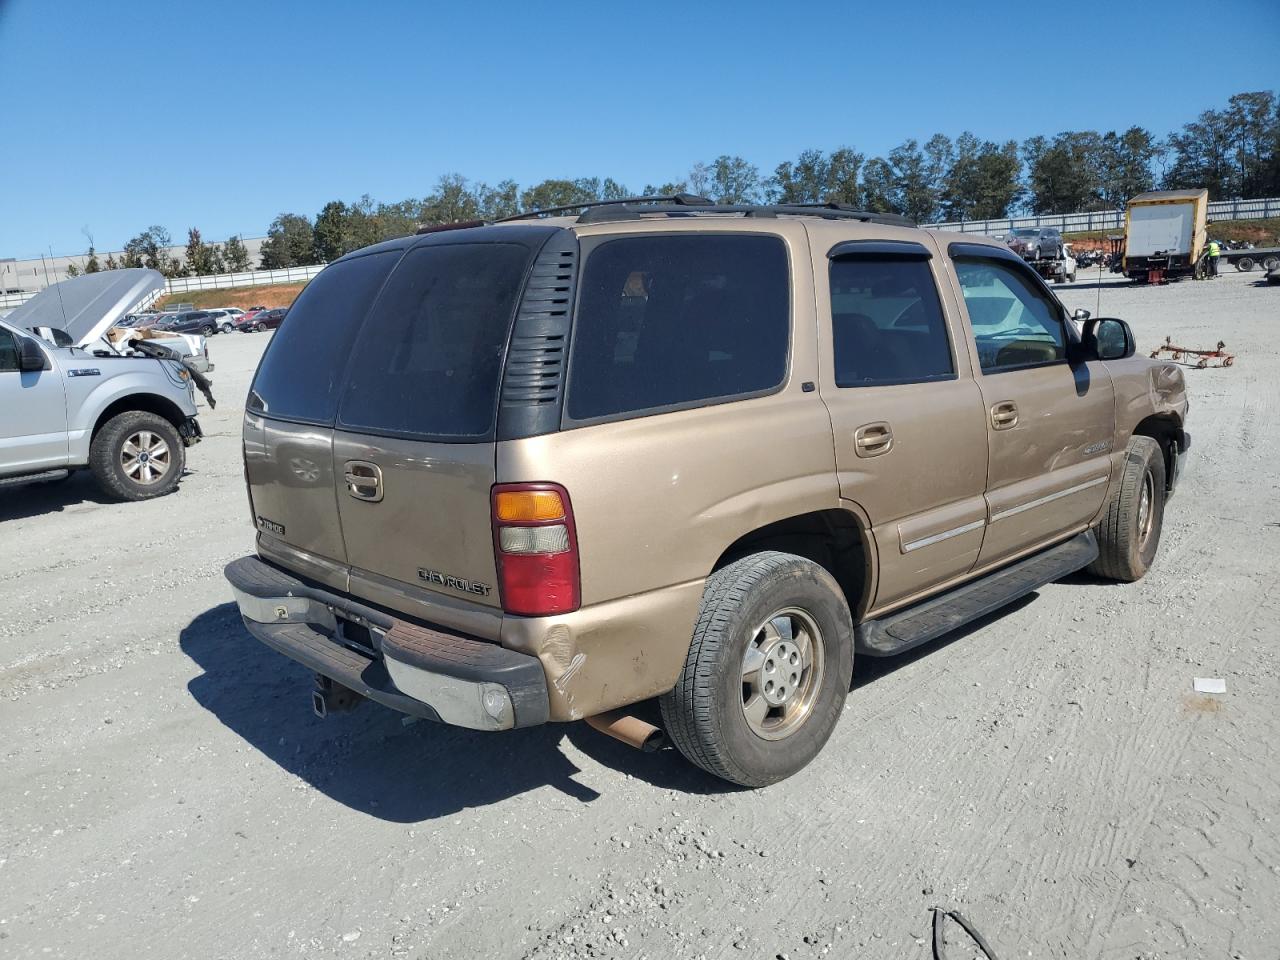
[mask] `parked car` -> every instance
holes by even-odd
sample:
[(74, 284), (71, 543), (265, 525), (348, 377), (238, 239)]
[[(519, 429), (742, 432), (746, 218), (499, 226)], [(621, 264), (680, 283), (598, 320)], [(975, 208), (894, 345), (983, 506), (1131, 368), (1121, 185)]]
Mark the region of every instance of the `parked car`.
[(911, 650), (1080, 568), (1119, 582), (1140, 579), (1155, 561), (1165, 507), (1189, 445), (1182, 369), (1137, 355), (1134, 334), (1123, 320), (1069, 313), (1031, 267), (1005, 246), (981, 237), (916, 229), (899, 217), (826, 208), (721, 206), (682, 197), (667, 205), (590, 207), (580, 215), (426, 232), (352, 253), (327, 266), (300, 294), (257, 367), (242, 420), (246, 475), (257, 550), (225, 570), (249, 632), (319, 674), (312, 705), (320, 715), (367, 698), (414, 715), (487, 731), (582, 719), (632, 745), (651, 744), (659, 731), (627, 708), (656, 696), (666, 733), (688, 760), (733, 783), (760, 787), (793, 774), (816, 757), (845, 708), (855, 652), (878, 657)]
[(1063, 255), (1063, 240), (1059, 229), (1050, 227), (1020, 227), (1012, 230), (1006, 236), (1006, 242), (1012, 250), (1026, 260), (1061, 259)]
[(174, 332), (197, 332), (207, 337), (215, 335), (219, 330), (219, 321), (210, 311), (189, 311), (177, 314), (165, 323), (163, 329)]
[[(13, 311), (0, 326), (0, 486), (15, 480), (52, 479), (78, 469), (90, 469), (104, 493), (120, 500), (142, 500), (168, 493), (177, 487), (185, 466), (185, 448), (200, 440), (191, 372), (177, 359), (122, 355), (103, 338), (108, 330), (157, 281), (163, 289), (164, 276), (149, 270), (113, 270), (56, 283)], [(62, 335), (48, 340), (40, 331), (56, 330)], [(52, 342), (70, 342), (68, 346), (55, 347)]]
[(234, 323), (244, 312), (232, 309), (217, 308), (207, 311), (217, 326), (219, 332), (226, 333), (232, 332), (235, 328)]
[(288, 312), (288, 308), (274, 308), (248, 313), (240, 319), (236, 325), (236, 329), (242, 332), (255, 332), (278, 328)]

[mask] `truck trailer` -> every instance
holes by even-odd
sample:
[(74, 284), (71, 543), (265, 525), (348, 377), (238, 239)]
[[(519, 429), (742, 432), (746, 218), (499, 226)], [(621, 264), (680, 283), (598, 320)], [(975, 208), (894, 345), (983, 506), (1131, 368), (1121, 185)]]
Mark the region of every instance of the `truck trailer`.
[(1208, 190), (1149, 191), (1132, 198), (1127, 205), (1123, 271), (1128, 278), (1143, 283), (1159, 283), (1186, 276), (1199, 276), (1205, 268), (1202, 259), (1207, 240), (1207, 220)]

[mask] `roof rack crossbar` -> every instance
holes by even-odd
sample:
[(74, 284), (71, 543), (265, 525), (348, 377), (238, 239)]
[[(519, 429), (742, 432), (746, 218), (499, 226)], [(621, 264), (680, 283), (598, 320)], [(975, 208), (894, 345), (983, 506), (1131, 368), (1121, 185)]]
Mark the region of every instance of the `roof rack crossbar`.
[(493, 222), (506, 222), (557, 214), (563, 214), (600, 207), (641, 204), (668, 204), (683, 207), (713, 205), (713, 201), (703, 197), (686, 193), (667, 195), (641, 196), (615, 199), (594, 200), (554, 207), (536, 209), (497, 219)]

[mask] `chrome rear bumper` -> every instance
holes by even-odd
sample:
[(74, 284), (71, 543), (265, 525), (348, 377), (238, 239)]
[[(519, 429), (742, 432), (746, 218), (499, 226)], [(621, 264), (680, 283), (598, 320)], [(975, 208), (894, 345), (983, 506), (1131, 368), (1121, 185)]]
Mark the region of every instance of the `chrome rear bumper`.
[(482, 641), (403, 620), (353, 598), (304, 581), (254, 556), (235, 560), (224, 569), (247, 629), (259, 640), (318, 673), (370, 699), (406, 713), (472, 729), (500, 730), (546, 723), (549, 710), (545, 673), (537, 658)]

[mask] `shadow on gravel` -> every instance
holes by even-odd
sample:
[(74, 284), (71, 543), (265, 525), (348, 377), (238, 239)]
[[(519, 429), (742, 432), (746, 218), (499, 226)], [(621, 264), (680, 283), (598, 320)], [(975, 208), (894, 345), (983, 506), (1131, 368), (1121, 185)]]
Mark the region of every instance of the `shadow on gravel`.
[(533, 789), (550, 786), (583, 803), (598, 799), (601, 794), (571, 779), (579, 770), (560, 748), (563, 737), (598, 762), (661, 788), (701, 794), (733, 789), (692, 767), (672, 749), (645, 755), (576, 722), (490, 734), (419, 721), (406, 726), (400, 714), (372, 702), (320, 721), (311, 711), (312, 676), (305, 668), (262, 645), (244, 629), (237, 607), (229, 602), (200, 614), (180, 634), (180, 647), (204, 671), (187, 685), (194, 699), (244, 740), (285, 769), (345, 806), (390, 822), (412, 823), (446, 816), (466, 808), (499, 802)]
[(0, 521), (29, 518), (59, 512), (69, 507), (87, 503), (106, 504), (114, 502), (103, 495), (89, 472), (82, 470), (73, 472), (62, 480), (38, 481), (0, 488)]

